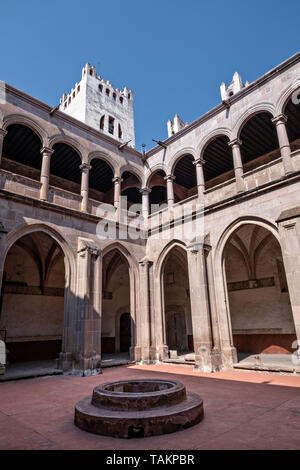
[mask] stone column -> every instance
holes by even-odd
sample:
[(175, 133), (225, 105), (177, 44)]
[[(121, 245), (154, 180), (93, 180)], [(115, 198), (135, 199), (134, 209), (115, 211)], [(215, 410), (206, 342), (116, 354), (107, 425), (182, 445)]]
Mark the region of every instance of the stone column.
[(141, 358), (143, 363), (149, 364), (154, 362), (156, 350), (152, 343), (153, 343), (151, 332), (151, 291), (150, 272), (154, 263), (147, 258), (145, 258), (139, 262), (139, 315), (140, 337)]
[(2, 152), (3, 146), (3, 142), (5, 137), (7, 133), (8, 132), (3, 129), (0, 129), (0, 165), (1, 167)]
[(86, 163), (82, 163), (84, 164), (80, 165), (80, 169), (82, 170), (81, 183), (81, 195), (82, 199), (81, 204), (81, 211), (84, 212), (88, 212), (88, 206), (89, 186), (89, 171), (90, 171), (92, 167), (88, 164)]
[(116, 210), (116, 220), (120, 219), (119, 218), (120, 202), (121, 188), (121, 184), (123, 181), (124, 180), (120, 177), (114, 177), (112, 181), (114, 184), (114, 206)]
[(241, 147), (242, 143), (239, 139), (234, 139), (234, 140), (228, 143), (228, 144), (232, 149), (233, 160), (237, 192), (239, 193), (243, 192), (245, 190), (245, 186), (243, 178), (243, 166), (241, 152), (240, 145)]
[(78, 243), (77, 268), (77, 297), (78, 301), (77, 322), (76, 332), (77, 336), (76, 359), (74, 374), (82, 376), (96, 375), (101, 373), (101, 320), (102, 298), (102, 264), (101, 253), (93, 240), (87, 239), (79, 238)]
[(47, 201), (48, 199), (49, 180), (50, 178), (50, 163), (51, 155), (53, 154), (54, 150), (49, 148), (44, 147), (40, 151), (42, 155), (42, 162), (40, 180), (41, 184), (40, 195), (40, 200)]
[(174, 198), (174, 194), (173, 181), (175, 181), (176, 177), (172, 175), (169, 175), (164, 178), (167, 184), (167, 195), (168, 205), (170, 209), (174, 204), (175, 199)]
[(193, 333), (194, 346), (196, 366), (195, 367), (196, 370), (209, 373), (215, 370), (212, 357), (212, 335), (210, 313), (208, 290), (207, 284), (205, 252), (203, 244), (194, 244), (189, 247), (188, 252), (188, 262), (189, 280), (190, 292), (191, 310)]
[(272, 121), (276, 127), (280, 150), (283, 164), (284, 168), (285, 174), (288, 174), (294, 171), (291, 156), (291, 151), (290, 144), (286, 128), (287, 117), (283, 114), (280, 115), (272, 119)]
[(204, 202), (205, 181), (204, 176), (203, 166), (205, 163), (205, 161), (200, 158), (193, 162), (193, 163), (196, 167), (197, 186), (198, 190), (198, 196), (201, 202)]
[(144, 219), (145, 225), (147, 220), (148, 222), (149, 210), (149, 195), (152, 189), (145, 187), (141, 189), (140, 192), (142, 195), (142, 214)]
[(300, 212), (299, 208), (295, 209), (284, 211), (280, 216), (277, 222), (279, 227), (280, 242), (288, 287), (295, 328), (299, 347), (300, 345), (300, 218), (299, 220)]

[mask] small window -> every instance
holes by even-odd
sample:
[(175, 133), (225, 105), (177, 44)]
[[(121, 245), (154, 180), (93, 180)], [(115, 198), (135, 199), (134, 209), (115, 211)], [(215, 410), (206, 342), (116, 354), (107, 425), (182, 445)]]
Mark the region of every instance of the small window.
[(91, 68), (90, 70), (90, 74), (92, 77), (93, 74), (93, 70)]
[(123, 97), (120, 97), (120, 103), (123, 104)]
[(103, 130), (104, 130), (105, 119), (105, 115), (103, 115), (100, 120), (100, 129)]
[(71, 97), (69, 97), (68, 102), (70, 105), (71, 101)]
[(109, 96), (110, 94), (110, 90), (108, 89), (106, 89), (106, 95)]
[(75, 98), (75, 92), (73, 92), (73, 98)]
[(116, 100), (116, 93), (113, 93), (113, 98), (115, 102)]
[(109, 119), (109, 128), (108, 126), (109, 133), (113, 135), (114, 133), (114, 121), (115, 121), (113, 117), (110, 116)]
[(99, 90), (102, 94), (103, 90), (103, 85), (100, 84), (99, 86)]
[(128, 95), (128, 100), (132, 99), (131, 98), (131, 95), (129, 93)]
[(121, 140), (123, 136), (123, 135), (121, 126), (122, 125), (118, 124), (118, 136)]
[(67, 102), (65, 102), (64, 104), (64, 108), (65, 110), (67, 106)]
[(77, 93), (81, 92), (80, 91), (80, 84), (77, 88)]

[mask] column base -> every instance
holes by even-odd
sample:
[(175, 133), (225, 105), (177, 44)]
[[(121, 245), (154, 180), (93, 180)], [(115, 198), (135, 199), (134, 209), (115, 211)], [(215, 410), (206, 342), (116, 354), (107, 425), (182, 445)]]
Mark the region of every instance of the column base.
[(141, 348), (141, 362), (144, 364), (148, 364), (148, 365), (156, 363), (156, 348), (154, 347), (144, 347), (146, 348)]
[(65, 372), (72, 370), (73, 362), (73, 357), (72, 353), (69, 353), (61, 352), (58, 359), (57, 360), (57, 367)]
[(194, 371), (197, 372), (212, 373), (220, 371), (222, 367), (222, 358), (221, 354), (219, 350), (211, 350), (204, 346), (199, 348), (198, 353), (195, 354), (195, 364)]
[(165, 360), (169, 358), (169, 349), (167, 345), (162, 345), (156, 348), (156, 361), (161, 361)]
[(225, 370), (232, 369), (233, 365), (234, 364), (238, 362), (237, 349), (233, 346), (227, 346), (222, 348), (221, 354), (222, 360), (222, 369)]
[(87, 377), (102, 374), (101, 363), (101, 356), (99, 355), (95, 355), (95, 356), (87, 358), (82, 358), (76, 363), (75, 364), (74, 368), (72, 368), (72, 375), (83, 377)]

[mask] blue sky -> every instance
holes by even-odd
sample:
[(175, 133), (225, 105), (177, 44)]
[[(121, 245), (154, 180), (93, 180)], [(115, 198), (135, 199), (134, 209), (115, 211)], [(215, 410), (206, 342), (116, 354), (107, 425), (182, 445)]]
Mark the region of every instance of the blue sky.
[(134, 90), (137, 149), (145, 142), (149, 150), (153, 145), (152, 138), (164, 140), (167, 136), (166, 121), (178, 113), (185, 122), (191, 122), (216, 105), (220, 103), (220, 85), (222, 81), (229, 83), (235, 70), (251, 82), (299, 50), (300, 0), (252, 0), (247, 2), (239, 0), (181, 0), (115, 0), (111, 2), (107, 0), (48, 0), (11, 0), (7, 2), (2, 0), (0, 10), (0, 42), (1, 46), (0, 79), (52, 105), (56, 105), (62, 93), (69, 91), (80, 78), (82, 66), (87, 62), (96, 65), (98, 74), (120, 88), (127, 86)]

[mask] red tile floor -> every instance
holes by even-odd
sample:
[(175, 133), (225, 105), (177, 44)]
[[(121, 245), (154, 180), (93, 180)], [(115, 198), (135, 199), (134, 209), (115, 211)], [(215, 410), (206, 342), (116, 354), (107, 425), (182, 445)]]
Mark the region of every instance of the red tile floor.
[[(300, 376), (286, 376), (240, 371), (221, 372), (210, 375), (194, 373), (192, 367), (172, 365), (155, 365), (150, 367), (142, 366), (121, 367), (110, 369), (104, 369), (103, 375), (86, 378), (81, 378), (70, 376), (56, 376), (2, 383), (0, 385), (0, 449), (109, 449), (113, 450), (126, 449), (255, 449), (300, 449)], [(204, 421), (195, 427), (173, 434), (143, 439), (123, 440), (89, 434), (77, 429), (73, 423), (74, 404), (80, 399), (91, 394), (94, 387), (100, 383), (131, 378), (155, 378), (174, 378), (184, 383), (188, 390), (200, 394), (204, 401), (205, 413)]]

